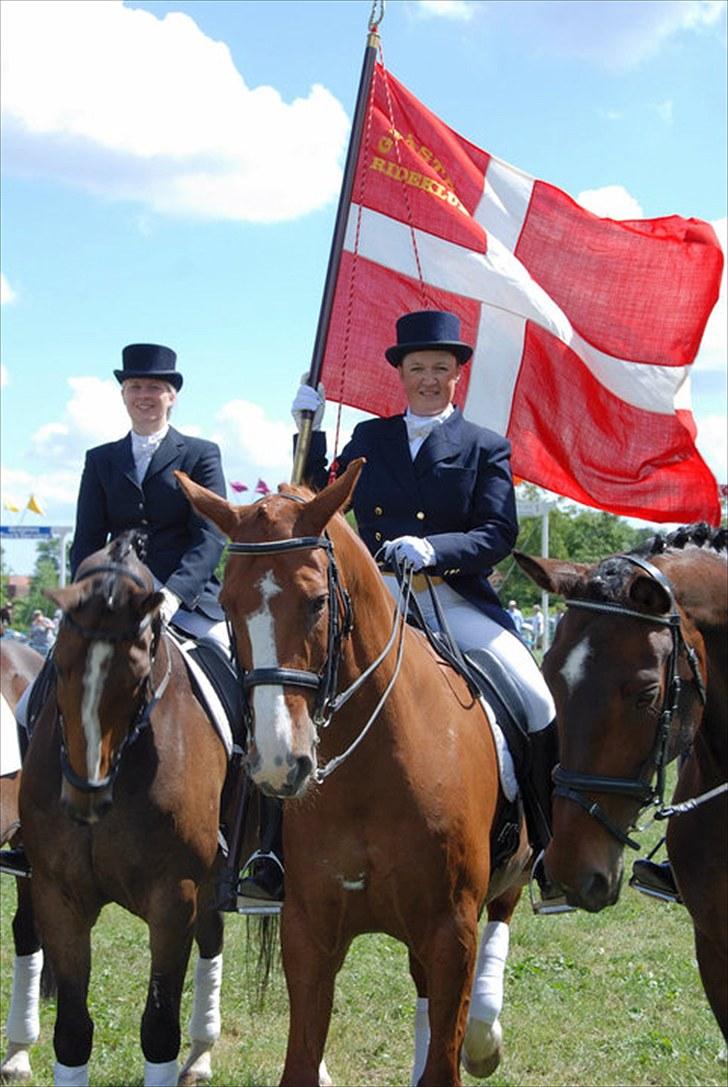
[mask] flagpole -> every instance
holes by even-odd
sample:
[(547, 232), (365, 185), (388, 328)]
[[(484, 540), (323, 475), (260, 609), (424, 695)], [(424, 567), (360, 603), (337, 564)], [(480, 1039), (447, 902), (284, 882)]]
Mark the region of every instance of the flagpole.
[[(374, 19), (375, 1), (369, 21), (368, 36), (363, 61), (344, 173), (335, 223), (313, 351), (307, 383), (314, 388), (318, 387), (332, 311), (335, 287), (339, 271), (364, 123), (379, 42), (378, 28), (384, 13), (384, 1), (380, 0), (380, 12), (378, 20)], [(301, 484), (311, 442), (313, 411), (303, 411), (294, 460), (291, 482)]]

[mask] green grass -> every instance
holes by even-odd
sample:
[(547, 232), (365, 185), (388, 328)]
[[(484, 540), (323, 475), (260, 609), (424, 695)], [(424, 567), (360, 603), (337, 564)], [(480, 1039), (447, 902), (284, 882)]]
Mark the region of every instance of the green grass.
[[(705, 1001), (695, 964), (691, 922), (683, 907), (650, 900), (626, 888), (618, 904), (598, 915), (575, 914), (535, 918), (524, 895), (513, 922), (502, 1019), (506, 1050), (503, 1064), (489, 1082), (495, 1087), (578, 1085), (666, 1085), (670, 1087), (725, 1087), (728, 1078), (723, 1040)], [(405, 948), (385, 936), (366, 936), (355, 941), (338, 982), (326, 1058), (336, 1085), (408, 1085), (412, 1050), (412, 1027), (415, 993), (408, 974)], [(147, 934), (143, 924), (117, 907), (107, 907), (94, 931), (90, 1005), (96, 1028), (90, 1078), (95, 1087), (142, 1085), (143, 1060), (138, 1039), (148, 973)], [(244, 918), (232, 917), (227, 922), (222, 1011), (224, 1032), (215, 1052), (213, 1085), (248, 1087), (277, 1083), (282, 1069), (287, 1033), (287, 1002), (281, 970), (275, 974), (262, 1010), (254, 1008)], [(0, 1023), (7, 1015), (13, 953), (10, 926), (15, 898), (13, 880), (3, 876), (0, 880)], [(54, 1007), (43, 1006), (41, 1039), (32, 1052), (36, 1084), (52, 1083)], [(189, 977), (183, 1005), (183, 1033), (185, 1040), (190, 1008)], [(654, 828), (643, 840), (655, 841)], [(465, 1074), (465, 1084), (477, 1082)]]

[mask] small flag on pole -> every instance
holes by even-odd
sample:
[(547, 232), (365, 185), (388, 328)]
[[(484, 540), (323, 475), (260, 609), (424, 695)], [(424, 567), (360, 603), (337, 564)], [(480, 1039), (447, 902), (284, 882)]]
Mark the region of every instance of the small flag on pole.
[(39, 515), (43, 515), (45, 511), (40, 505), (35, 496), (32, 493), (29, 498), (27, 504), (25, 508)]
[(8, 500), (3, 503), (3, 507), (10, 512), (16, 513), (20, 512), (20, 508), (13, 500)]
[(230, 487), (237, 493), (241, 493), (249, 490), (248, 486), (244, 483), (238, 481), (234, 481), (230, 480)]
[(255, 493), (258, 493), (264, 496), (270, 493), (270, 489), (265, 481), (260, 478), (255, 488)]

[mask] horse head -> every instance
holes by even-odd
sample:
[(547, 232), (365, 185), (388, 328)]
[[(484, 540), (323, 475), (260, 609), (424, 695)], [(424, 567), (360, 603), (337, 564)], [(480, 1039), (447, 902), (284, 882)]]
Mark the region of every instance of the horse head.
[(53, 655), (56, 672), (56, 697), (62, 734), (62, 806), (79, 822), (95, 822), (110, 807), (114, 780), (122, 754), (147, 704), (154, 655), (159, 633), (159, 622), (153, 622), (164, 597), (154, 590), (152, 576), (137, 556), (138, 541), (134, 533), (126, 533), (83, 561), (71, 586), (45, 591), (63, 612)]
[(248, 767), (253, 780), (266, 794), (283, 797), (299, 796), (313, 779), (317, 764), (318, 728), (336, 680), (337, 658), (347, 625), (348, 601), (338, 577), (331, 540), (326, 534), (327, 526), (335, 532), (336, 515), (347, 506), (365, 461), (354, 461), (340, 477), (316, 496), (306, 489), (282, 484), (277, 492), (245, 507), (235, 506), (178, 473), (179, 482), (194, 508), (231, 538), (220, 601), (232, 628), (236, 654), (248, 710)]
[[(561, 762), (554, 772), (553, 838), (544, 857), (549, 876), (563, 887), (570, 903), (595, 912), (618, 900), (623, 873), (623, 846), (638, 847), (628, 833), (644, 806), (662, 801), (665, 764), (686, 746), (702, 714), (701, 686), (704, 692), (706, 665), (704, 641), (688, 614), (677, 603), (670, 584), (657, 567), (634, 556), (614, 556), (592, 566), (556, 559), (541, 559), (515, 553), (520, 566), (541, 588), (567, 598), (567, 611), (558, 624), (552, 646), (544, 658), (543, 671), (556, 703)], [(657, 788), (650, 784), (657, 774)]]

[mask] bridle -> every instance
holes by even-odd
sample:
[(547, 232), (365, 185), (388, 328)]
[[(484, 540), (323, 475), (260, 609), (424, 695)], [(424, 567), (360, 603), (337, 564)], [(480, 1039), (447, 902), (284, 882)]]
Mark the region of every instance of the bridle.
[[(60, 752), (61, 767), (64, 778), (76, 789), (85, 793), (97, 793), (113, 785), (118, 774), (124, 753), (150, 724), (150, 715), (165, 691), (171, 675), (172, 662), (168, 644), (164, 642), (167, 662), (164, 676), (156, 688), (152, 688), (151, 678), (158, 648), (161, 640), (161, 626), (154, 632), (150, 649), (150, 667), (145, 682), (145, 696), (129, 729), (114, 755), (109, 772), (103, 779), (93, 782), (75, 772), (70, 764), (66, 739), (66, 730), (62, 714), (58, 711), (61, 735)], [(153, 622), (153, 614), (148, 612), (137, 626), (119, 631), (108, 631), (84, 626), (66, 613), (63, 617), (62, 624), (89, 641), (105, 641), (115, 644), (135, 641)], [(108, 574), (129, 579), (140, 589), (148, 590), (148, 585), (135, 573), (123, 564), (114, 562), (95, 566), (85, 570), (76, 580), (81, 581), (99, 574)]]
[(554, 796), (571, 800), (602, 824), (620, 843), (639, 850), (639, 843), (629, 836), (611, 819), (597, 802), (584, 798), (583, 793), (598, 792), (624, 795), (639, 801), (639, 811), (652, 805), (658, 808), (654, 818), (665, 818), (678, 813), (678, 808), (665, 807), (664, 798), (669, 733), (673, 718), (677, 711), (682, 683), (678, 673), (678, 664), (681, 654), (687, 658), (701, 702), (705, 705), (706, 692), (695, 649), (685, 641), (672, 585), (657, 567), (639, 556), (627, 554), (619, 557), (641, 568), (667, 592), (671, 609), (667, 616), (657, 616), (632, 609), (618, 603), (571, 599), (566, 601), (567, 607), (627, 617), (670, 628), (672, 642), (670, 653), (666, 664), (665, 691), (652, 749), (642, 768), (651, 777), (656, 770), (656, 786), (641, 776), (635, 779), (588, 774), (567, 770), (559, 764), (553, 769)]
[[(353, 611), (349, 594), (342, 584), (336, 563), (334, 545), (327, 533), (321, 536), (304, 536), (283, 540), (254, 543), (244, 542), (230, 542), (229, 556), (278, 554), (296, 550), (319, 549), (324, 550), (327, 560), (327, 586), (328, 616), (326, 657), (319, 673), (286, 667), (244, 669), (240, 666), (233, 626), (228, 616), (227, 622), (234, 660), (242, 690), (245, 722), (250, 736), (253, 726), (253, 714), (247, 693), (256, 686), (275, 685), (302, 687), (316, 692), (311, 718), (316, 729), (328, 727), (334, 714), (342, 708), (386, 658), (395, 642), (398, 641), (397, 659), (392, 676), (369, 719), (350, 746), (341, 754), (316, 771), (315, 779), (319, 784), (336, 769), (359, 745), (378, 715), (397, 677), (401, 663), (406, 612), (395, 606), (391, 633), (382, 651), (345, 691), (337, 693), (339, 670), (345, 641), (353, 629)], [(294, 494), (281, 494), (284, 498), (300, 501)], [(409, 599), (410, 591), (407, 587), (403, 593), (405, 604)]]

